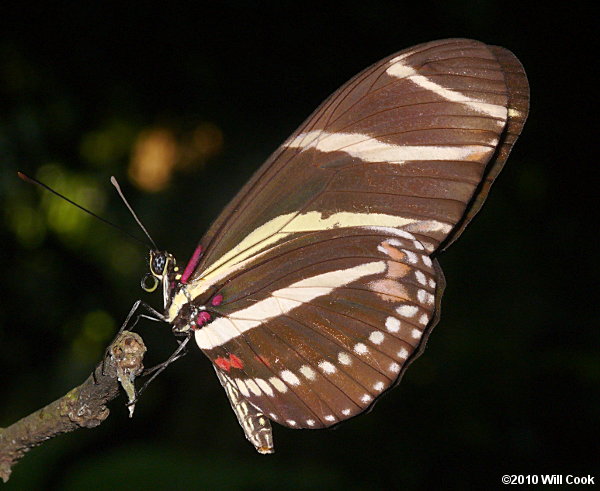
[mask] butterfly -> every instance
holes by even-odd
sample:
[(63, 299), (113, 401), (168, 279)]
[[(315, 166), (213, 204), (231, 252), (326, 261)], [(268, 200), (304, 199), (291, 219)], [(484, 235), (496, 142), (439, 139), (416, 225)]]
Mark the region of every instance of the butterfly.
[(180, 270), (174, 257), (166, 251), (150, 250), (150, 276), (163, 289), (164, 319), (176, 334), (193, 338), (212, 363), (246, 437), (260, 453), (273, 453), (272, 421), (291, 428), (327, 428), (370, 409), (379, 396), (398, 383), (409, 364), (423, 351), (427, 338), (438, 321), (445, 280), (436, 256), (457, 239), (482, 205), (525, 122), (528, 111), (529, 90), (525, 72), (516, 57), (506, 49), (467, 39), (448, 39), (423, 44), (398, 52), (368, 67), (332, 94), (269, 158), (227, 206), (205, 234), (186, 266)]

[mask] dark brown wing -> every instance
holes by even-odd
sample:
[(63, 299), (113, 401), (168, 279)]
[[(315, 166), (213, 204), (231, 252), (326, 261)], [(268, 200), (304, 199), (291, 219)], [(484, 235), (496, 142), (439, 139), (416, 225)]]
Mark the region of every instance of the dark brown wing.
[[(368, 68), (335, 92), (266, 162), (218, 218), (201, 242), (206, 253), (189, 280), (188, 293), (196, 305), (208, 305), (216, 292), (223, 296), (223, 302), (212, 309), (218, 318), (195, 333), (197, 342), (206, 354), (260, 413), (288, 426), (312, 428), (329, 426), (361, 412), (398, 379), (409, 362), (419, 353), (438, 316), (443, 282), (441, 270), (430, 256), (441, 246), (455, 240), (482, 204), (524, 122), (527, 111), (527, 79), (517, 59), (506, 50), (470, 40), (452, 39), (420, 45), (389, 57)], [(175, 297), (172, 309), (188, 300)]]
[[(415, 220), (411, 228), (434, 248), (466, 214), (470, 218), (478, 211), (524, 122), (528, 107), (527, 81), (520, 63), (509, 51), (471, 40), (452, 39), (423, 44), (388, 57), (360, 73), (328, 98), (266, 162), (225, 209), (201, 241), (206, 252), (193, 277), (198, 277), (213, 263), (240, 243), (255, 230), (276, 217), (291, 213), (299, 215), (314, 211), (327, 215), (340, 211), (383, 212)], [(478, 187), (487, 173), (486, 185)]]
[(502, 169), (514, 144), (521, 132), (529, 111), (529, 87), (526, 75), (520, 62), (512, 53), (502, 47), (494, 46), (488, 46), (499, 62), (505, 79), (508, 100), (507, 107), (507, 122), (505, 128), (500, 137), (500, 141), (491, 162), (486, 166), (485, 172), (477, 191), (461, 221), (446, 240), (443, 248), (444, 250), (457, 239), (465, 228), (479, 211), (489, 193), (491, 186)]
[(277, 255), (255, 263), (238, 274), (219, 290), (224, 299), (218, 310), (220, 317), (196, 332), (196, 341), (209, 358), (236, 384), (240, 392), (259, 410), (273, 420), (294, 428), (317, 428), (329, 426), (362, 412), (383, 392), (396, 383), (408, 362), (421, 347), (434, 325), (444, 284), (442, 273), (413, 235), (399, 230), (396, 235), (386, 230), (337, 229), (295, 239), (279, 247)]

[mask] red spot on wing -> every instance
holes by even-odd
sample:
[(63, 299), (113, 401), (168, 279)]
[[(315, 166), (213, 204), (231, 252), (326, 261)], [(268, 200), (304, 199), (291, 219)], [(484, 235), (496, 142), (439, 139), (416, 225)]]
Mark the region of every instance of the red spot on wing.
[(189, 261), (186, 266), (180, 280), (181, 283), (185, 284), (193, 272), (197, 265), (200, 259), (202, 252), (202, 246), (198, 245)]
[(204, 311), (203, 311), (199, 313), (197, 318), (197, 322), (199, 325), (203, 325), (207, 323), (211, 320), (211, 316), (208, 312)]
[(211, 303), (213, 306), (217, 306), (221, 304), (223, 299), (223, 295), (219, 294), (212, 299)]
[(236, 356), (237, 355), (231, 354), (229, 358), (230, 363), (232, 368), (243, 369), (244, 365), (241, 359)]
[(220, 357), (219, 357), (214, 360), (215, 365), (216, 365), (223, 370), (228, 371), (230, 370), (231, 364), (227, 359)]

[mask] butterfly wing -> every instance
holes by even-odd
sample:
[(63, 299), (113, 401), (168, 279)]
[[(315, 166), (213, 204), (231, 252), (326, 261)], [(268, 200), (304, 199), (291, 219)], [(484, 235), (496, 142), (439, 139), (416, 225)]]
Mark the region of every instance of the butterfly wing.
[[(267, 161), (221, 214), (201, 241), (205, 254), (188, 281), (188, 293), (194, 303), (205, 306), (216, 293), (221, 294), (224, 301), (213, 309), (218, 318), (196, 332), (196, 342), (241, 396), (262, 414), (292, 428), (327, 427), (366, 410), (381, 393), (398, 381), (408, 363), (418, 355), (437, 320), (444, 279), (433, 253), (456, 239), (483, 203), (525, 121), (528, 107), (528, 84), (520, 63), (509, 51), (470, 40), (452, 39), (423, 44), (390, 56), (361, 72), (329, 97)], [(171, 309), (188, 300), (175, 298)]]
[[(474, 216), (483, 202), (493, 179), (502, 167), (527, 115), (528, 95), (527, 79), (519, 62), (509, 51), (471, 40), (451, 39), (423, 44), (385, 58), (357, 75), (329, 97), (263, 165), (219, 216), (201, 241), (206, 252), (193, 277), (198, 278), (210, 267), (253, 239), (261, 239), (265, 232), (274, 230), (291, 215), (299, 222), (307, 220), (311, 211), (327, 216), (337, 212), (387, 213), (413, 220), (411, 228), (422, 231), (424, 242), (431, 242), (433, 250), (464, 215)], [(479, 185), (486, 176), (490, 179), (485, 187)], [(387, 223), (397, 226), (398, 220), (388, 219)], [(327, 227), (331, 220), (320, 225)]]
[(277, 248), (277, 257), (269, 257), (246, 268), (219, 290), (225, 300), (219, 307), (220, 317), (196, 332), (197, 344), (235, 384), (243, 396), (272, 420), (296, 428), (316, 428), (329, 426), (360, 413), (371, 405), (375, 398), (395, 383), (413, 354), (422, 346), (433, 325), (443, 284), (441, 272), (414, 235), (403, 231), (380, 230), (373, 226), (373, 230), (361, 228), (337, 229), (301, 236)]

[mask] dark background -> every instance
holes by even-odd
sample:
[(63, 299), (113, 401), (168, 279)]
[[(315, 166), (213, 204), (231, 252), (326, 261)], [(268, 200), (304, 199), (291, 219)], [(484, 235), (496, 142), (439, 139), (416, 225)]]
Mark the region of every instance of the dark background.
[[(30, 452), (16, 468), (6, 489), (68, 489), (329, 489), (348, 488), (454, 489), (499, 487), (502, 474), (593, 474), (600, 481), (598, 452), (599, 364), (597, 165), (597, 130), (593, 130), (598, 77), (590, 13), (573, 1), (562, 11), (490, 0), (477, 2), (420, 2), (347, 1), (343, 5), (295, 3), (192, 3), (158, 7), (90, 2), (3, 7), (0, 34), (0, 162), (1, 183), (0, 426), (5, 426), (65, 393), (86, 378), (133, 302), (140, 297), (160, 308), (160, 295), (148, 296), (137, 286), (145, 268), (147, 249), (15, 177), (17, 168), (29, 172), (133, 233), (140, 234), (107, 180), (114, 173), (157, 242), (185, 263), (212, 219), (260, 164), (326, 96), (360, 70), (384, 56), (421, 42), (448, 37), (470, 37), (512, 49), (522, 61), (530, 80), (532, 97), (530, 119), (483, 211), (456, 245), (440, 258), (448, 282), (441, 321), (424, 354), (408, 371), (403, 383), (380, 401), (373, 411), (329, 431), (291, 431), (275, 425), (276, 455), (261, 457), (247, 444), (208, 362), (197, 349), (163, 373), (143, 397), (130, 421), (122, 398), (112, 403), (112, 414), (101, 427), (61, 436)], [(150, 348), (147, 364), (164, 360), (176, 345), (168, 327), (146, 322), (139, 328)], [(143, 149), (162, 151), (163, 179), (137, 180), (134, 161), (149, 162)]]

